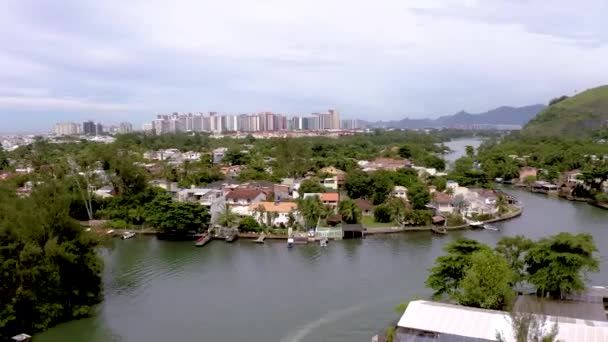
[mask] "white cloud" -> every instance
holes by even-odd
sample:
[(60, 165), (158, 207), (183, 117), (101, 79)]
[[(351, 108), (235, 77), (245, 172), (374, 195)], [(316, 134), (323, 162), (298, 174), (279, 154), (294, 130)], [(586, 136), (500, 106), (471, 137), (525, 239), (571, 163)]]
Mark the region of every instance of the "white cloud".
[(47, 89), (47, 93), (16, 94), (0, 91), (0, 107), (31, 107), (39, 111), (61, 109), (74, 113), (84, 110), (135, 111), (141, 120), (163, 111), (183, 110), (254, 111), (259, 110), (304, 111), (336, 106), (346, 114), (390, 119), (406, 116), (434, 116), (464, 109), (479, 111), (502, 105), (522, 105), (544, 101), (554, 96), (597, 85), (608, 79), (608, 69), (602, 66), (608, 58), (607, 35), (603, 15), (607, 6), (604, 1), (594, 0), (584, 3), (541, 0), (534, 1), (472, 0), (337, 0), (281, 1), (277, 0), (175, 1), (148, 0), (88, 2), (68, 0), (41, 3), (33, 0), (9, 0), (6, 10), (0, 13), (0, 20), (13, 28), (14, 35), (0, 35), (0, 81), (4, 86), (22, 89)]

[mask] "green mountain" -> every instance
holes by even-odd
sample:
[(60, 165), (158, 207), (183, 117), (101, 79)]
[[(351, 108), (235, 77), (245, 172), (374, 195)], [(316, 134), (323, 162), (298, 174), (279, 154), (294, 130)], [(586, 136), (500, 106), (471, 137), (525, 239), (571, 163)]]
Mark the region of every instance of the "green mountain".
[(542, 111), (524, 127), (523, 133), (532, 135), (555, 136), (565, 136), (582, 137), (591, 135), (594, 132), (608, 127), (608, 85), (587, 90), (572, 97), (563, 97), (553, 100), (550, 105)]

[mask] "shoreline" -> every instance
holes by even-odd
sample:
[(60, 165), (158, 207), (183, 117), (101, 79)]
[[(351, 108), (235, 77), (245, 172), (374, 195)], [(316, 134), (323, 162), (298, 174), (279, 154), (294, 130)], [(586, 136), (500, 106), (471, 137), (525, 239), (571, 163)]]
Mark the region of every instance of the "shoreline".
[[(365, 236), (374, 235), (380, 235), (401, 233), (431, 231), (434, 226), (419, 226), (401, 227), (397, 226), (373, 228), (365, 227)], [(107, 234), (111, 230), (115, 231), (110, 235), (119, 236), (128, 231), (143, 235), (157, 235), (161, 234), (158, 230), (150, 228), (136, 229), (111, 229), (98, 227), (91, 229), (100, 234)], [(506, 221), (521, 216), (523, 212), (523, 207), (517, 207), (515, 211), (486, 221), (481, 222), (485, 224)], [(259, 238), (262, 233), (244, 232), (237, 235), (240, 238), (253, 240)], [(462, 224), (464, 225), (452, 226), (445, 226), (446, 230), (451, 231), (471, 229), (470, 224)], [(274, 234), (264, 233), (266, 239), (273, 239), (275, 240), (288, 238), (287, 234)], [(590, 202), (588, 203), (608, 210), (608, 205), (604, 203), (605, 207), (601, 207), (601, 204), (597, 204)], [(81, 225), (86, 226), (86, 222), (81, 222)], [(221, 238), (214, 237), (214, 239), (219, 239)]]

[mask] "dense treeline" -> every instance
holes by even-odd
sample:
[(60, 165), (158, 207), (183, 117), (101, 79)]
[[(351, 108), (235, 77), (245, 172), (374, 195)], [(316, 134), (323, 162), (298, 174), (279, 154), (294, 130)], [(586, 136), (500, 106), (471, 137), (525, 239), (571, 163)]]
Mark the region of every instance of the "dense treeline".
[(93, 305), (99, 302), (102, 290), (101, 273), (103, 265), (101, 259), (95, 251), (100, 242), (96, 236), (83, 230), (68, 214), (73, 199), (66, 194), (69, 190), (60, 181), (47, 179), (44, 184), (39, 185), (30, 197), (22, 198), (17, 197), (12, 189), (0, 188), (0, 341), (20, 332), (34, 332), (42, 330), (59, 322), (88, 315)]
[(426, 283), (434, 292), (434, 297), (448, 297), (464, 305), (490, 309), (504, 309), (511, 305), (517, 292), (527, 289), (533, 290), (541, 297), (549, 296), (562, 299), (565, 295), (585, 289), (586, 274), (599, 271), (599, 260), (596, 255), (597, 248), (590, 234), (580, 234), (560, 233), (553, 236), (533, 241), (522, 236), (506, 237), (500, 240), (495, 249), (474, 240), (461, 238), (445, 246), (446, 255), (437, 258)]

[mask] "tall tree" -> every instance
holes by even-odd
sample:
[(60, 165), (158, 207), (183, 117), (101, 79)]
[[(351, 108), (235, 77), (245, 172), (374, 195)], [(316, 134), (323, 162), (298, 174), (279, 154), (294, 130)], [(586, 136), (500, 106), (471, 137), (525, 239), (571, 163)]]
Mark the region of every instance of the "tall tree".
[(217, 220), (217, 224), (223, 227), (233, 227), (238, 221), (238, 215), (233, 212), (228, 205), (224, 205), (222, 212), (218, 215)]
[(472, 254), (470, 261), (470, 265), (459, 285), (460, 289), (454, 297), (463, 305), (488, 309), (501, 309), (510, 303), (514, 295), (511, 285), (513, 277), (512, 271), (504, 258), (495, 252), (487, 249), (484, 249)]
[(512, 237), (508, 236), (504, 237), (500, 240), (499, 240), (495, 249), (498, 253), (504, 257), (513, 273), (513, 284), (516, 285), (525, 279), (525, 263), (524, 259), (527, 252), (534, 244), (530, 239), (526, 238), (522, 235), (517, 235)]
[(348, 172), (345, 181), (345, 186), (347, 193), (349, 197), (354, 199), (361, 198), (369, 198), (373, 195), (372, 182), (371, 177), (366, 173), (357, 169), (352, 171)]
[(361, 216), (361, 212), (356, 204), (353, 200), (349, 199), (344, 199), (346, 200), (341, 201), (339, 205), (339, 209), (338, 211), (342, 218), (345, 223), (352, 224), (360, 222)]
[(304, 199), (298, 199), (298, 208), (304, 219), (306, 227), (309, 228), (315, 227), (324, 210), (323, 205), (319, 198), (316, 196), (311, 196)]
[(377, 205), (383, 203), (387, 200), (391, 193), (393, 189), (393, 183), (391, 177), (389, 173), (377, 171), (372, 177), (372, 186), (373, 190), (372, 201), (374, 205)]
[(313, 178), (306, 179), (302, 181), (298, 190), (298, 192), (302, 194), (307, 193), (324, 193), (326, 190), (320, 183), (319, 179), (315, 177), (311, 177)]
[(476, 252), (491, 249), (486, 245), (473, 240), (460, 238), (445, 246), (446, 255), (440, 256), (436, 259), (435, 264), (431, 269), (429, 277), (427, 278), (426, 285), (434, 290), (433, 297), (439, 297), (445, 295), (452, 296), (457, 293), (461, 281), (465, 276), (471, 264), (471, 255)]
[(599, 260), (595, 255), (597, 248), (590, 234), (582, 233), (574, 235), (569, 233), (559, 233), (557, 235), (539, 240), (528, 252), (525, 258), (528, 275), (528, 281), (536, 287), (539, 293), (543, 295), (547, 293), (556, 298), (560, 298), (566, 294), (584, 289), (586, 275), (590, 272), (597, 272), (599, 268)]

